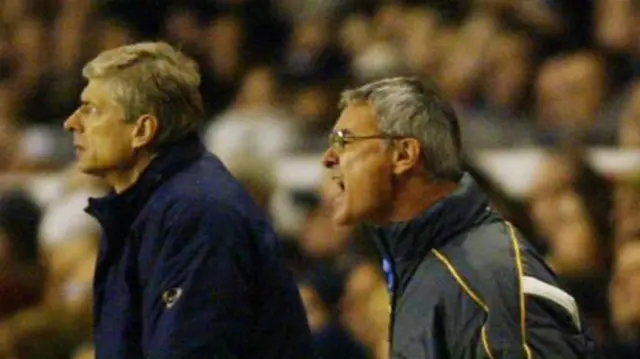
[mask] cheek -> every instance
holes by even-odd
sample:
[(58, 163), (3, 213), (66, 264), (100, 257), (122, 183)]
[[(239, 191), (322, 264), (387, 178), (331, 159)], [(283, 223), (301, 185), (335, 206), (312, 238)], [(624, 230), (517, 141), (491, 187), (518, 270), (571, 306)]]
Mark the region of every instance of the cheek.
[(131, 152), (130, 139), (126, 132), (113, 126), (105, 126), (101, 127), (96, 127), (93, 132), (92, 143), (93, 151), (98, 160), (109, 162), (117, 162), (123, 160), (129, 156)]
[(383, 201), (390, 195), (391, 191), (390, 170), (384, 164), (385, 162), (380, 158), (372, 155), (367, 157), (362, 156), (345, 160), (344, 166), (347, 183), (352, 193), (361, 195), (358, 201), (364, 203), (369, 203), (379, 201)]

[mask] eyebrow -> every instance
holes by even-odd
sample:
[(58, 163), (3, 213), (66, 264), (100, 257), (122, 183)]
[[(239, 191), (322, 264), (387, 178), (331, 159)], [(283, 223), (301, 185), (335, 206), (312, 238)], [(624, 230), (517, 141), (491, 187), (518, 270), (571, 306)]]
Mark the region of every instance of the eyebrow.
[(91, 97), (87, 95), (89, 95), (88, 92), (83, 90), (79, 97), (80, 97), (80, 102), (83, 104), (95, 104), (95, 101), (93, 101), (88, 97)]
[(97, 105), (99, 104), (94, 101), (90, 100), (86, 98), (81, 98), (80, 100), (80, 104), (83, 105), (84, 105), (99, 106)]
[(353, 134), (349, 129), (343, 128), (337, 128), (332, 131), (334, 132), (341, 132), (347, 135), (351, 135)]

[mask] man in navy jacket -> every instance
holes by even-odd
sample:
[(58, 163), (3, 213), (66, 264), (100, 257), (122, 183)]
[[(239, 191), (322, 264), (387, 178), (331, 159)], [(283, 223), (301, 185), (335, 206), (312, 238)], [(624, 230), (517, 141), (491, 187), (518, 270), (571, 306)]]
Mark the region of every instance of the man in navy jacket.
[(83, 75), (89, 81), (82, 94), (82, 106), (64, 122), (64, 128), (73, 133), (79, 169), (87, 173), (101, 177), (113, 187), (113, 193), (103, 198), (91, 200), (87, 211), (100, 222), (103, 232), (94, 280), (94, 335), (97, 359), (147, 358), (152, 359), (313, 358), (311, 341), (305, 314), (295, 283), (283, 262), (278, 240), (265, 215), (216, 157), (205, 151), (196, 133), (203, 115), (201, 97), (198, 89), (200, 77), (194, 62), (164, 43), (140, 43), (106, 51), (84, 66)]

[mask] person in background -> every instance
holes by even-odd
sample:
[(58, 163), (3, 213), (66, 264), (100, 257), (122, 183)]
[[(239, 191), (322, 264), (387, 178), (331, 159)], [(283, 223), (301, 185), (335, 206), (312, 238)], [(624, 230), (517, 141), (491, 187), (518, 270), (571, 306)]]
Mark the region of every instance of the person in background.
[(580, 153), (549, 152), (544, 157), (529, 194), (528, 205), (535, 227), (547, 246), (548, 251), (545, 256), (546, 261), (559, 276), (582, 278), (607, 277), (610, 266), (613, 234), (610, 221), (612, 210), (613, 195), (610, 183), (593, 170)]

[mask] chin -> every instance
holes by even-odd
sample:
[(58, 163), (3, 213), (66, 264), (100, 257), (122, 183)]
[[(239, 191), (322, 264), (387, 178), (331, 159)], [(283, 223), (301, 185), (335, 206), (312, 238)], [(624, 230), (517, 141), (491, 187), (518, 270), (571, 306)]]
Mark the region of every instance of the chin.
[(80, 161), (76, 163), (76, 166), (77, 170), (85, 174), (90, 175), (94, 175), (94, 176), (99, 174), (99, 169), (94, 166), (93, 166)]
[(333, 221), (335, 225), (342, 226), (351, 226), (356, 225), (365, 220), (352, 213), (344, 212), (340, 211), (336, 211), (333, 215)]
[(348, 219), (344, 212), (343, 211), (337, 210), (334, 207), (332, 214), (332, 220), (334, 224), (340, 226), (344, 225), (348, 223)]
[(77, 162), (75, 165), (76, 169), (81, 172), (87, 174), (88, 174), (91, 172), (91, 168), (85, 164), (84, 164), (81, 162)]
[(334, 225), (341, 226), (346, 226), (351, 224), (350, 221), (346, 220), (345, 218), (340, 216), (334, 215), (333, 217), (333, 221)]

